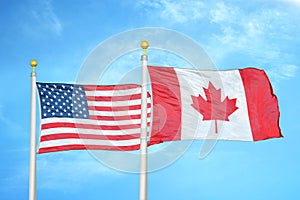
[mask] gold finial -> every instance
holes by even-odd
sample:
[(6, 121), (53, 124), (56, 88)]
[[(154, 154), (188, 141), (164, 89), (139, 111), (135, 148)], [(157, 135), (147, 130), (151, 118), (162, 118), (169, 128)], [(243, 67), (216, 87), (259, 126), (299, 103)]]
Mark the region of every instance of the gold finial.
[(32, 68), (32, 71), (35, 71), (35, 68), (38, 64), (37, 60), (32, 60), (31, 59), (30, 64)]
[(144, 51), (144, 55), (146, 55), (147, 47), (148, 49), (149, 45), (148, 41), (142, 41), (140, 44), (141, 47)]

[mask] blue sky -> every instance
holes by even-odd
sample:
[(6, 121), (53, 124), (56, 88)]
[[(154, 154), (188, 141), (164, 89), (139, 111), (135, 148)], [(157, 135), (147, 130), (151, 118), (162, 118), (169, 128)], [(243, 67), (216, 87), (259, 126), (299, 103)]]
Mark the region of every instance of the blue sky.
[[(243, 1), (239, 0), (227, 1), (196, 1), (192, 0), (176, 1), (167, 0), (141, 1), (103, 1), (89, 0), (85, 1), (31, 0), (14, 1), (2, 0), (0, 4), (1, 25), (0, 38), (1, 76), (0, 113), (0, 144), (2, 148), (0, 171), (0, 199), (28, 199), (29, 136), (30, 72), (29, 61), (36, 58), (39, 63), (37, 68), (38, 81), (51, 82), (75, 82), (81, 66), (88, 55), (98, 44), (119, 33), (137, 28), (150, 27), (162, 27), (182, 33), (201, 45), (213, 61), (218, 69), (231, 69), (252, 66), (265, 69), (275, 89), (281, 113), (280, 124), (284, 138), (262, 141), (253, 143), (225, 141), (218, 142), (212, 152), (204, 159), (199, 159), (199, 152), (203, 143), (199, 141), (193, 143), (187, 151), (178, 160), (164, 168), (149, 174), (149, 199), (232, 199), (300, 199), (298, 185), (300, 180), (299, 169), (300, 164), (298, 143), (300, 139), (299, 130), (299, 80), (300, 22), (300, 0), (265, 0)], [(119, 172), (102, 164), (85, 151), (72, 151), (66, 152), (37, 155), (37, 200), (58, 199), (138, 199), (139, 183), (139, 175)], [(157, 63), (167, 64), (162, 55)], [(126, 62), (121, 62), (126, 69)], [(148, 61), (151, 65), (151, 54)], [(137, 62), (141, 59), (138, 55)]]

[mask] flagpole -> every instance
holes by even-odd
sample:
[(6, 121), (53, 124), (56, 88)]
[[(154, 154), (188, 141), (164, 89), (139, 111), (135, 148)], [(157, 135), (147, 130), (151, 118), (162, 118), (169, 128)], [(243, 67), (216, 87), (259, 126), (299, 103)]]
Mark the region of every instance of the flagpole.
[(32, 68), (31, 75), (31, 104), (30, 125), (30, 156), (29, 177), (29, 200), (35, 200), (36, 198), (36, 74), (35, 69), (37, 65), (38, 64), (36, 60), (31, 60), (30, 64)]
[(143, 49), (143, 53), (145, 53), (141, 56), (142, 66), (142, 89), (141, 116), (141, 124), (140, 145), (140, 188), (139, 199), (142, 200), (147, 200), (147, 186), (148, 188), (147, 179), (147, 65), (148, 57), (146, 54), (147, 49), (149, 45), (147, 41), (142, 41), (140, 45)]

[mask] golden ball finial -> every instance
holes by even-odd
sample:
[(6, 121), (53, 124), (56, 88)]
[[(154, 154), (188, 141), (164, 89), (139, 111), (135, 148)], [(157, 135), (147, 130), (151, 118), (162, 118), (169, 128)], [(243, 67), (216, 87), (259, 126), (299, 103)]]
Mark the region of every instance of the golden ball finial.
[(146, 51), (149, 46), (149, 45), (148, 41), (142, 41), (140, 44), (141, 48), (144, 50), (144, 54), (146, 54)]
[(35, 60), (31, 60), (30, 63), (31, 67), (33, 67), (33, 68), (37, 66), (38, 64), (39, 63)]
[(146, 49), (150, 46), (149, 45), (148, 41), (142, 41), (140, 45), (142, 47), (140, 48)]

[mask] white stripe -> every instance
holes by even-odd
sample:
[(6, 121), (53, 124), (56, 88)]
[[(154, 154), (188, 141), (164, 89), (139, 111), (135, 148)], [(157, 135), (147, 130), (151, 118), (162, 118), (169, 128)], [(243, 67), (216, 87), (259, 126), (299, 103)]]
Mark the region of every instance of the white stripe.
[(82, 144), (85, 145), (98, 145), (117, 146), (128, 146), (135, 145), (139, 144), (140, 140), (141, 139), (122, 140), (117, 141), (111, 140), (102, 140), (84, 139), (57, 139), (59, 140), (54, 140), (44, 141), (40, 143), (39, 148), (44, 148), (57, 146), (70, 145)]
[[(102, 125), (115, 126), (122, 125), (139, 124), (141, 123), (141, 119), (123, 120), (116, 121), (102, 120), (81, 119), (77, 118), (60, 118), (56, 117), (58, 118), (47, 118), (41, 119), (41, 124), (56, 123), (70, 123), (85, 124)], [(147, 119), (147, 123), (151, 121), (150, 117), (148, 117)]]
[[(134, 115), (141, 114), (141, 110), (139, 109), (137, 110), (120, 111), (99, 111), (89, 110), (89, 114), (95, 116), (93, 115), (100, 116), (123, 116)], [(151, 108), (148, 108), (147, 111), (147, 113), (151, 113)]]
[[(137, 100), (133, 100), (117, 101), (90, 101), (89, 99), (88, 104), (90, 106), (105, 106), (109, 107), (122, 106), (141, 105), (141, 99), (135, 99)], [(151, 99), (149, 98), (147, 98), (147, 102), (150, 103), (151, 101)]]
[(87, 97), (88, 96), (124, 96), (137, 94), (141, 94), (141, 88), (132, 88), (134, 89), (120, 90), (97, 90), (89, 91), (85, 91)]
[(75, 128), (51, 128), (47, 129), (41, 130), (41, 136), (48, 135), (64, 133), (68, 133), (85, 134), (90, 134), (107, 135), (121, 135), (136, 134), (140, 133), (140, 128), (129, 129), (121, 130), (95, 130), (91, 129)]

